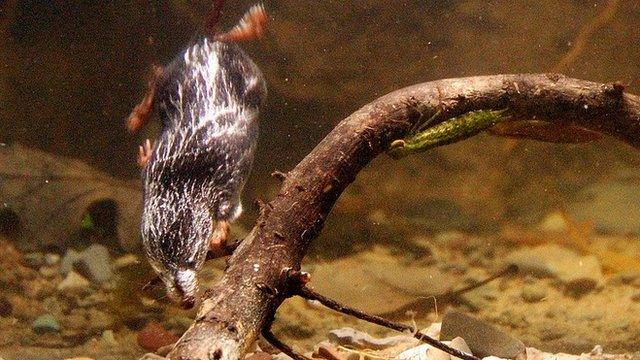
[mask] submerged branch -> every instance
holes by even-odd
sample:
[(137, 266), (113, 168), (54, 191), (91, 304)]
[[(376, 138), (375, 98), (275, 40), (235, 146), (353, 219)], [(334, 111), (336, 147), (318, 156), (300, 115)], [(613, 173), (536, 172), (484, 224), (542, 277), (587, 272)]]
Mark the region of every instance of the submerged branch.
[(313, 151), (284, 177), (280, 193), (263, 208), (254, 228), (229, 259), (229, 265), (219, 282), (208, 292), (196, 319), (167, 357), (174, 359), (238, 359), (248, 352), (257, 337), (270, 322), (270, 318), (287, 295), (286, 269), (298, 269), (311, 241), (317, 236), (334, 204), (344, 189), (353, 181), (360, 170), (379, 154), (387, 150), (392, 141), (403, 138), (424, 120), (440, 112), (432, 126), (470, 111), (509, 109), (510, 121), (537, 119), (563, 125), (575, 125), (616, 137), (636, 147), (640, 147), (640, 97), (623, 93), (624, 87), (618, 84), (599, 84), (552, 74), (524, 74), (520, 75), (499, 75), (441, 80), (411, 86), (386, 95), (361, 108), (336, 126)]

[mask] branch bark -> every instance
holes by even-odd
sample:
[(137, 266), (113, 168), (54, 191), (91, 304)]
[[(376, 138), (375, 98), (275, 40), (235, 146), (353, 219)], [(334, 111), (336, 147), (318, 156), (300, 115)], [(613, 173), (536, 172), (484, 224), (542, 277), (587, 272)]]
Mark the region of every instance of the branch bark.
[(264, 326), (287, 295), (286, 282), (282, 272), (287, 269), (298, 269), (311, 241), (317, 236), (334, 204), (342, 192), (355, 178), (358, 172), (377, 155), (386, 150), (392, 141), (404, 137), (412, 126), (422, 118), (441, 112), (440, 121), (471, 111), (485, 109), (509, 109), (513, 120), (534, 118), (562, 124), (570, 123), (613, 136), (635, 147), (640, 147), (640, 97), (624, 93), (624, 86), (617, 84), (602, 84), (568, 78), (554, 73), (486, 76), (441, 80), (411, 86), (388, 94), (363, 107), (338, 124), (293, 170), (286, 175), (280, 192), (275, 199), (264, 205), (255, 227), (230, 258), (228, 268), (217, 284), (208, 292), (195, 321), (168, 355), (169, 359), (239, 359), (249, 350)]

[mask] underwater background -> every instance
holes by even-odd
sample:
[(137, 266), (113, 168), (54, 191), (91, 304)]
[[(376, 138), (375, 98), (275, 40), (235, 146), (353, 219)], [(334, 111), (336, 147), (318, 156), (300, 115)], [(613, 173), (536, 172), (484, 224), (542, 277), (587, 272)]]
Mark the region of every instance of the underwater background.
[[(468, 140), (397, 161), (382, 155), (363, 171), (341, 197), (304, 264), (317, 291), (371, 312), (424, 327), (441, 319), (446, 309), (457, 309), (496, 326), (528, 345), (547, 351), (581, 353), (601, 344), (607, 352), (630, 353), (640, 351), (640, 158), (636, 150), (611, 138), (579, 146), (507, 139), (482, 134)], [(97, 359), (135, 358), (170, 343), (186, 329), (194, 315), (167, 302), (162, 287), (145, 293), (142, 288), (153, 276), (140, 249), (139, 228), (141, 194), (136, 156), (138, 144), (160, 131), (157, 120), (135, 137), (125, 132), (124, 121), (143, 95), (152, 64), (166, 64), (190, 43), (209, 6), (209, 1), (78, 1), (0, 0), (0, 273), (0, 359), (60, 359), (86, 356)], [(270, 173), (290, 170), (343, 118), (375, 98), (407, 85), (444, 78), (504, 73), (555, 72), (597, 82), (621, 81), (630, 93), (640, 94), (640, 3), (632, 0), (444, 1), (299, 1), (263, 1), (271, 20), (266, 38), (242, 45), (266, 76), (269, 95), (260, 120), (261, 133), (255, 167), (244, 193), (245, 213), (232, 229), (239, 238), (251, 228), (258, 211), (250, 205), (255, 198), (269, 200), (280, 186)], [(274, 332), (304, 352), (326, 337), (329, 330), (349, 326), (383, 337), (389, 332), (292, 299), (280, 309)], [(229, 29), (254, 2), (228, 0), (220, 27)], [(494, 274), (510, 264), (518, 265), (521, 271), (455, 296), (443, 296)], [(225, 264), (221, 261), (208, 265), (202, 275), (213, 282)]]

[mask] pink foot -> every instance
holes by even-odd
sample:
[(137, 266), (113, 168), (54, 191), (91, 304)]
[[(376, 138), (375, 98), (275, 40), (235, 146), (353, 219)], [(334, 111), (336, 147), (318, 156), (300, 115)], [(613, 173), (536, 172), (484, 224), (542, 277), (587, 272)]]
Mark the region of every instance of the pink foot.
[(126, 122), (126, 128), (131, 133), (135, 133), (143, 126), (148, 123), (152, 115), (155, 95), (155, 91), (157, 79), (161, 76), (163, 71), (161, 67), (155, 65), (152, 69), (152, 73), (148, 82), (148, 90), (141, 102), (136, 105), (129, 116)]
[(210, 239), (210, 251), (215, 254), (221, 254), (225, 253), (226, 243), (230, 236), (230, 225), (228, 221), (219, 221)]
[(139, 151), (137, 161), (138, 165), (142, 168), (144, 168), (150, 159), (152, 155), (153, 150), (153, 146), (152, 142), (148, 139), (144, 142), (144, 144), (139, 146)]

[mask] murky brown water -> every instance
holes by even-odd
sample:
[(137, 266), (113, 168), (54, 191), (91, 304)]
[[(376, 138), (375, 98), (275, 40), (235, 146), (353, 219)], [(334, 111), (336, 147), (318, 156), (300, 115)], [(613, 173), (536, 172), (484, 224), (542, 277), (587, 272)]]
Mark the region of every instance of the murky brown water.
[[(0, 176), (0, 202), (7, 208), (22, 206), (18, 217), (2, 212), (4, 256), (0, 256), (0, 354), (3, 359), (90, 357), (97, 358), (131, 358), (144, 353), (135, 336), (152, 320), (178, 335), (192, 316), (160, 301), (162, 289), (151, 295), (139, 293), (148, 278), (145, 258), (138, 254), (139, 263), (117, 260), (138, 248), (139, 188), (135, 156), (138, 144), (159, 131), (156, 123), (135, 137), (127, 134), (123, 122), (144, 92), (146, 75), (153, 63), (165, 64), (189, 42), (208, 5), (208, 1), (110, 2), (10, 0), (0, 1), (0, 117), (1, 169), (17, 169), (28, 177)], [(590, 275), (597, 284), (575, 297), (564, 274), (518, 275), (502, 279), (439, 308), (437, 315), (427, 302), (415, 305), (420, 326), (436, 320), (448, 306), (472, 313), (520, 337), (526, 344), (556, 351), (580, 352), (602, 343), (606, 350), (619, 352), (640, 350), (640, 241), (639, 157), (637, 151), (610, 139), (587, 145), (562, 145), (500, 139), (482, 134), (472, 139), (397, 162), (383, 156), (365, 169), (342, 197), (311, 252), (307, 265), (319, 275), (313, 281), (369, 285), (340, 290), (335, 296), (373, 311), (389, 314), (419, 298), (460, 287), (498, 271), (512, 255), (556, 244), (578, 263), (596, 261)], [(601, 82), (622, 81), (630, 93), (640, 93), (640, 6), (634, 1), (284, 1), (264, 1), (271, 18), (267, 38), (244, 46), (268, 78), (269, 100), (263, 113), (256, 164), (245, 194), (246, 213), (238, 223), (249, 230), (256, 214), (249, 204), (254, 197), (268, 199), (276, 193), (279, 184), (268, 175), (275, 170), (290, 170), (341, 119), (376, 97), (405, 86), (435, 79), (487, 74), (558, 71), (572, 77)], [(284, 307), (276, 330), (307, 349), (326, 336), (326, 330), (349, 324), (375, 332), (372, 328), (325, 312), (318, 316), (303, 303)], [(103, 284), (90, 281), (83, 289), (64, 290), (60, 260), (72, 249), (82, 251), (96, 242), (107, 246), (113, 276)], [(228, 1), (222, 26), (230, 27), (253, 2)], [(53, 317), (58, 327), (42, 333), (33, 323), (45, 314)], [(439, 283), (418, 280), (435, 272)], [(113, 206), (126, 221), (114, 223)], [(91, 180), (72, 180), (79, 174), (90, 175)], [(545, 295), (530, 302), (529, 292)], [(414, 273), (409, 281), (395, 281)], [(72, 179), (54, 181), (56, 175)]]

